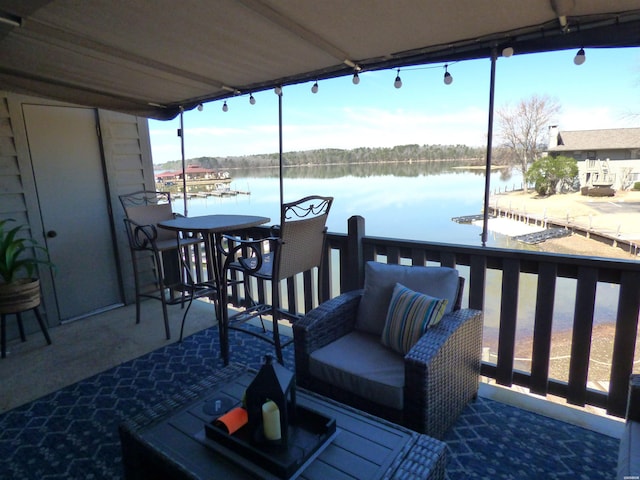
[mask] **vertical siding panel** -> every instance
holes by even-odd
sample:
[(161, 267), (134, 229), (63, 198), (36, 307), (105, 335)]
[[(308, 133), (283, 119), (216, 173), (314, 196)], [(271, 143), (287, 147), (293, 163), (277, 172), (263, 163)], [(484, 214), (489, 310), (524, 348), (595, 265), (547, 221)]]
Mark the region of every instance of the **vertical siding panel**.
[(0, 93), (0, 218), (13, 218), (22, 223), (27, 222), (27, 217), (23, 186), (21, 179), (20, 170), (18, 162), (18, 156), (15, 143), (15, 137), (6, 96)]
[(148, 133), (148, 120), (129, 115), (103, 110), (98, 110), (98, 116), (110, 198), (113, 226), (116, 239), (116, 252), (122, 274), (123, 293), (126, 303), (134, 302), (134, 287), (133, 274), (129, 246), (123, 221), (124, 215), (118, 196), (144, 189), (155, 190), (155, 185)]

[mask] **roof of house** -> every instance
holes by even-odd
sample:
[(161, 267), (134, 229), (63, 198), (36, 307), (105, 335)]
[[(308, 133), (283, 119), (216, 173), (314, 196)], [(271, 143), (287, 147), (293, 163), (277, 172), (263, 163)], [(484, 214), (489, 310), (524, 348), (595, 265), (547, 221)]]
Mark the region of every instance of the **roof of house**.
[(640, 128), (623, 128), (619, 129), (588, 130), (572, 131), (562, 131), (558, 132), (558, 146), (547, 149), (551, 151), (604, 150), (623, 149), (636, 149), (640, 148)]
[(497, 56), (508, 46), (517, 54), (583, 48), (640, 46), (640, 5), (638, 0), (429, 0), (370, 1), (366, 0), (219, 0), (177, 2), (173, 0), (136, 1), (0, 0), (0, 90), (51, 98), (67, 102), (162, 119), (171, 118), (206, 101), (224, 99), (281, 86), (369, 71)]
[(157, 178), (172, 178), (176, 176), (177, 175), (181, 174), (181, 172), (173, 171), (175, 172), (167, 172), (159, 173), (154, 176)]

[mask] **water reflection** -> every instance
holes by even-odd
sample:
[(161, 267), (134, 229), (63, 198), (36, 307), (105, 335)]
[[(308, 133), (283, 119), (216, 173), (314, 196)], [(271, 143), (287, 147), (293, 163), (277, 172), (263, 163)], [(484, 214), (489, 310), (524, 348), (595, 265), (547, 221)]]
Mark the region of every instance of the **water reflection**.
[[(313, 193), (333, 196), (335, 200), (328, 224), (329, 231), (347, 233), (347, 219), (355, 214), (366, 218), (366, 230), (368, 235), (473, 245), (480, 245), (480, 228), (470, 225), (460, 225), (451, 221), (452, 217), (479, 214), (482, 210), (484, 194), (484, 169), (464, 169), (466, 162), (434, 162), (427, 162), (301, 167), (285, 169), (284, 188), (285, 200), (293, 200)], [(279, 204), (279, 193), (277, 169), (254, 170), (248, 177), (241, 170), (233, 171), (232, 190), (250, 191), (252, 195), (220, 198), (192, 199), (189, 203), (189, 215), (217, 212), (238, 213), (251, 212), (267, 216), (277, 221)], [(497, 169), (491, 176), (492, 187), (504, 190), (521, 184), (520, 175)], [(509, 248), (509, 238), (493, 234), (488, 244)]]

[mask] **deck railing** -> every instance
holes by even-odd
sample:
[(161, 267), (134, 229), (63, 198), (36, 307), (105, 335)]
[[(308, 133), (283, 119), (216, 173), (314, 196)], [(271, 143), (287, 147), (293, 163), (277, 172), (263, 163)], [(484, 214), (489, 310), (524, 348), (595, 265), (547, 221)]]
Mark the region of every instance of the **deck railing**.
[[(362, 287), (364, 278), (364, 263), (370, 260), (409, 265), (439, 265), (458, 268), (467, 281), (463, 306), (485, 311), (485, 344), (489, 332), (496, 330), (495, 362), (490, 355), (482, 361), (481, 374), (504, 386), (521, 385), (536, 394), (562, 397), (570, 404), (582, 406), (590, 405), (602, 408), (612, 415), (624, 417), (629, 376), (634, 368), (640, 306), (640, 262), (564, 255), (520, 250), (510, 250), (366, 236), (364, 218), (353, 217), (348, 221), (348, 234), (328, 233), (323, 274), (319, 281), (317, 272), (288, 280), (283, 302), (292, 312), (304, 313), (325, 300), (346, 291)], [(595, 326), (600, 322), (598, 315), (603, 289), (616, 306), (615, 318), (608, 319), (612, 326), (609, 378), (602, 382), (608, 389), (601, 390), (589, 387), (589, 373)], [(569, 325), (570, 345), (566, 378), (552, 378), (550, 371), (555, 315), (558, 299), (568, 295), (574, 299)], [(517, 368), (516, 348), (521, 338), (520, 324), (524, 317), (530, 317), (532, 325), (525, 329), (531, 346), (530, 368)], [(252, 239), (266, 235), (267, 229), (257, 228), (247, 233)], [(519, 299), (525, 295), (536, 299), (524, 310)], [(241, 304), (241, 293), (235, 289), (231, 298), (234, 303)], [(497, 324), (498, 328), (487, 327), (489, 323)], [(259, 286), (263, 296), (265, 286)]]

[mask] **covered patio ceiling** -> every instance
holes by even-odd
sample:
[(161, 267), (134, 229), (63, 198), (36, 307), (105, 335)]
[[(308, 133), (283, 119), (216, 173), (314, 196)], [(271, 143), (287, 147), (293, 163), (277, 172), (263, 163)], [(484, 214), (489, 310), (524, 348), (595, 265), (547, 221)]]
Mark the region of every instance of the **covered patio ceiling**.
[(517, 54), (567, 49), (640, 46), (640, 3), (636, 0), (353, 0), (124, 0), (0, 0), (0, 89), (159, 119), (170, 119), (200, 103), (285, 85), (380, 69), (489, 57), (510, 45)]

